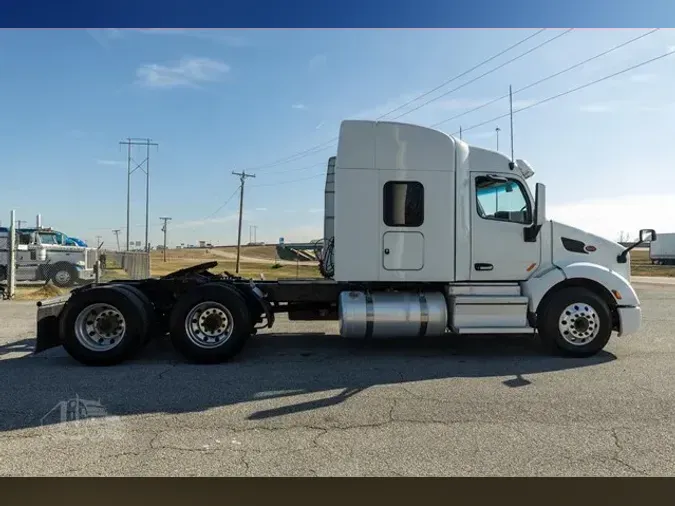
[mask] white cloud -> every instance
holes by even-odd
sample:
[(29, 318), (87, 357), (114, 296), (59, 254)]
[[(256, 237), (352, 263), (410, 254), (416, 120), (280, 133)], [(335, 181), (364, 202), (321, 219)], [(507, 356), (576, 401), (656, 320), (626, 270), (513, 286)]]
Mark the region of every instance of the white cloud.
[(604, 103), (595, 103), (593, 104), (588, 104), (580, 106), (579, 110), (583, 112), (593, 113), (597, 113), (612, 112), (614, 108), (612, 104)]
[[(227, 223), (234, 222), (238, 221), (238, 214), (235, 214), (227, 216), (218, 218), (212, 218), (201, 220), (197, 220), (181, 222), (173, 224), (172, 228), (176, 229), (201, 227), (207, 225), (222, 223)], [(241, 218), (246, 219), (245, 213)]]
[(145, 87), (158, 88), (189, 87), (198, 87), (200, 83), (219, 81), (230, 69), (229, 65), (217, 60), (206, 58), (185, 58), (171, 65), (153, 64), (145, 64), (137, 69), (137, 75), (138, 83)]
[(675, 45), (670, 45), (667, 47), (667, 51), (670, 52), (675, 52)]
[(146, 35), (175, 36), (180, 36), (206, 40), (225, 44), (229, 46), (236, 47), (246, 46), (248, 43), (246, 39), (240, 36), (231, 34), (221, 30), (178, 29), (152, 28), (145, 28), (143, 29), (135, 29), (134, 31), (141, 34)]
[(124, 163), (120, 161), (110, 160), (99, 159), (95, 161), (98, 165), (111, 166), (116, 166), (120, 167), (124, 166)]
[(268, 209), (264, 207), (258, 207), (260, 208), (255, 208), (255, 211), (262, 212), (267, 211)]
[(320, 123), (316, 125), (315, 130), (319, 130), (320, 129), (325, 125), (325, 121), (321, 121)]
[(104, 29), (87, 29), (86, 31), (99, 45), (105, 49), (109, 49), (111, 41), (117, 39), (123, 38), (123, 33), (121, 30), (113, 28), (106, 28)]
[(305, 110), (307, 109), (306, 105), (305, 105), (301, 103), (297, 103), (292, 105), (292, 108), (298, 110)]
[(324, 54), (319, 54), (311, 58), (308, 64), (310, 70), (314, 70), (326, 65), (327, 61), (327, 56)]
[(549, 218), (581, 229), (612, 240), (616, 240), (621, 231), (627, 231), (631, 237), (637, 234), (639, 229), (652, 228), (659, 232), (670, 232), (675, 231), (675, 227), (672, 223), (672, 217), (675, 213), (675, 195), (639, 195), (635, 196), (622, 196), (614, 198), (592, 200), (576, 203), (560, 205), (552, 205), (546, 210)]
[(309, 225), (307, 226), (295, 227), (284, 231), (280, 234), (287, 243), (296, 242), (309, 242), (321, 238), (323, 235), (323, 226), (313, 226)]
[(629, 79), (631, 82), (640, 83), (647, 83), (652, 82), (658, 77), (654, 74), (636, 74), (631, 76), (630, 75)]

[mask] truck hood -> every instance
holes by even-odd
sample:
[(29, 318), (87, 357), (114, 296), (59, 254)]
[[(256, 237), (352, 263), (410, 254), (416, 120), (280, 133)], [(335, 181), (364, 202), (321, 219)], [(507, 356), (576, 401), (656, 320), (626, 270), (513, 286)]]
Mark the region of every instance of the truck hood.
[(618, 243), (555, 221), (551, 221), (552, 257), (553, 264), (560, 268), (579, 262), (588, 262), (603, 266), (617, 273), (628, 281), (630, 280), (630, 255), (628, 255), (627, 262), (622, 264), (617, 261), (617, 257), (625, 248)]

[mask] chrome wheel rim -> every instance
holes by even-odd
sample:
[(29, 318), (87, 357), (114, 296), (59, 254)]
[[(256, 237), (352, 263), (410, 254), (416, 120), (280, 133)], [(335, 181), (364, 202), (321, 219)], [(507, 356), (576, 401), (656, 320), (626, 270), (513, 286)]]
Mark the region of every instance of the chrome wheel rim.
[(126, 330), (126, 322), (124, 317), (118, 309), (108, 304), (102, 303), (96, 303), (88, 306), (79, 313), (75, 322), (75, 334), (78, 341), (81, 345), (89, 350), (96, 352), (104, 352), (109, 351), (118, 346), (125, 336)]
[(216, 348), (222, 345), (231, 337), (234, 328), (232, 314), (226, 307), (219, 303), (211, 301), (206, 301), (196, 305), (188, 314), (185, 320), (185, 331), (188, 338), (193, 344), (201, 348), (208, 349)]
[(566, 307), (563, 311), (559, 319), (558, 326), (560, 334), (565, 341), (576, 346), (582, 346), (587, 344), (597, 337), (600, 329), (600, 319), (598, 314), (593, 307), (585, 303), (577, 302)]

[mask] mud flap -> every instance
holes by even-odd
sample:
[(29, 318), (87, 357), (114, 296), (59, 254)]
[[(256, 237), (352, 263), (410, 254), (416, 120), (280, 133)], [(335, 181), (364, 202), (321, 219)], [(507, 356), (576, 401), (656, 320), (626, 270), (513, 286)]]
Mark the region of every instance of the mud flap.
[(59, 334), (59, 316), (64, 308), (69, 296), (65, 296), (44, 300), (37, 302), (38, 311), (37, 312), (37, 333), (35, 347), (32, 353), (38, 353), (61, 345)]

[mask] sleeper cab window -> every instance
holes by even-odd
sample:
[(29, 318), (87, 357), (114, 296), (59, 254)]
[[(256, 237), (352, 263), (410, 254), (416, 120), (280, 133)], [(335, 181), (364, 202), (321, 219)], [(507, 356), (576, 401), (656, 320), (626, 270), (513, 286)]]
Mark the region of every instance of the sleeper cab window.
[(486, 176), (478, 176), (475, 180), (477, 211), (480, 217), (485, 219), (523, 224), (529, 224), (531, 220), (531, 211), (529, 201), (521, 183), (516, 180), (501, 178), (497, 179)]
[(383, 217), (385, 225), (391, 227), (420, 227), (424, 221), (424, 187), (420, 182), (414, 181), (388, 181), (383, 188)]

